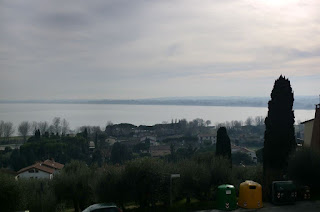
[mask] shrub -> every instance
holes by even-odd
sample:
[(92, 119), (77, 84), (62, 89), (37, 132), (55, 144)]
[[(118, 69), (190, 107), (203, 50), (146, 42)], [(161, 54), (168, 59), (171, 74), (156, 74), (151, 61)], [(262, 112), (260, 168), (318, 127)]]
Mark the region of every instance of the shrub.
[(313, 150), (309, 148), (301, 148), (303, 149), (299, 149), (290, 157), (288, 167), (288, 172), (289, 178), (293, 179), (295, 181), (299, 184), (304, 185), (309, 185), (313, 194), (320, 194), (320, 168), (319, 170), (320, 164), (320, 153)]
[(239, 164), (248, 165), (253, 165), (254, 163), (252, 159), (248, 154), (240, 152), (236, 152), (232, 154), (232, 163), (236, 165), (241, 165)]
[(13, 211), (18, 208), (17, 202), (18, 204), (20, 201), (20, 197), (19, 188), (17, 183), (14, 179), (14, 177), (6, 174), (0, 173), (0, 199), (1, 211), (5, 211), (3, 212), (9, 211)]
[(165, 169), (167, 169), (167, 165), (162, 160), (150, 158), (140, 158), (135, 160), (129, 161), (126, 165), (124, 173), (124, 182), (129, 192), (129, 199), (134, 200), (140, 204), (140, 207), (145, 207), (150, 205), (150, 204), (154, 205), (158, 201), (164, 201), (164, 198), (167, 198), (169, 189), (169, 172)]
[(93, 188), (95, 196), (95, 201), (98, 202), (113, 202), (123, 206), (124, 201), (126, 198), (126, 191), (127, 191), (126, 187), (124, 183), (124, 170), (122, 167), (110, 166), (104, 166), (104, 167), (96, 171), (95, 176), (93, 182)]
[(20, 201), (22, 206), (21, 209), (27, 209), (31, 211), (44, 211), (44, 210), (49, 212), (51, 211), (55, 211), (56, 201), (55, 195), (52, 182), (50, 180), (44, 179), (46, 180), (34, 179), (19, 179), (18, 184), (20, 189), (21, 199)]
[(92, 188), (88, 185), (91, 181), (92, 177), (92, 173), (88, 166), (84, 162), (76, 161), (72, 161), (66, 165), (59, 175), (55, 176), (53, 181), (56, 195), (58, 201), (60, 202), (63, 200), (72, 201), (76, 212), (82, 210), (87, 206), (92, 203)]
[(188, 160), (181, 162), (178, 164), (180, 176), (181, 176), (180, 183), (180, 189), (182, 193), (186, 198), (187, 196), (187, 201), (189, 204), (191, 196), (192, 197), (196, 197), (198, 199), (206, 199), (208, 196), (209, 191), (210, 193), (210, 185), (211, 179), (210, 170), (203, 164), (196, 163), (196, 162), (191, 160)]
[(234, 166), (232, 172), (232, 183), (235, 187), (237, 191), (238, 191), (240, 183), (241, 183), (247, 180), (251, 180), (261, 184), (263, 183), (263, 169), (261, 165), (257, 165), (259, 166), (248, 166), (244, 167), (240, 166)]

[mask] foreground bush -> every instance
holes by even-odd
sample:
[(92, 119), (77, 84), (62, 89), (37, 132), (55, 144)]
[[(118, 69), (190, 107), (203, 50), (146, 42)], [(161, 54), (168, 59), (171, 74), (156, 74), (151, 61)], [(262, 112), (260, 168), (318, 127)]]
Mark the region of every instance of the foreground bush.
[(23, 179), (15, 180), (14, 176), (0, 173), (0, 199), (1, 211), (29, 210), (34, 212), (41, 211), (56, 211), (56, 202), (55, 196), (53, 190), (52, 182), (48, 180)]
[(58, 202), (68, 201), (72, 201), (74, 208), (75, 212), (81, 211), (82, 210), (92, 203), (93, 196), (92, 189), (90, 185), (92, 177), (92, 173), (90, 169), (84, 162), (76, 161), (70, 161), (72, 162), (66, 165), (59, 175), (56, 175), (53, 180), (55, 192)]
[(309, 185), (311, 188), (311, 192), (314, 194), (320, 194), (320, 153), (313, 150), (309, 148), (301, 148), (303, 149), (298, 149), (290, 158), (288, 163), (288, 172), (289, 178), (294, 180), (295, 181), (299, 184), (304, 185)]
[(124, 175), (124, 182), (127, 187), (129, 191), (129, 195), (131, 199), (139, 203), (140, 207), (145, 207), (150, 205), (155, 205), (157, 201), (166, 202), (168, 197), (169, 189), (169, 180), (170, 172), (166, 163), (161, 160), (157, 159), (149, 158), (140, 158), (135, 160), (134, 160), (127, 163), (125, 168)]
[(180, 191), (187, 200), (187, 203), (190, 203), (191, 197), (194, 197), (198, 199), (207, 199), (209, 195), (211, 184), (211, 179), (210, 170), (203, 164), (199, 164), (194, 161), (190, 160), (186, 160), (187, 161), (180, 162), (178, 165), (181, 178), (176, 180), (180, 181)]
[(21, 198), (18, 185), (16, 181), (14, 180), (13, 176), (1, 173), (0, 174), (0, 199), (1, 211), (5, 211), (3, 212), (9, 211), (13, 211), (19, 207), (17, 203), (19, 203)]
[(52, 181), (51, 180), (43, 179), (44, 180), (36, 179), (19, 179), (18, 183), (20, 191), (20, 209), (24, 209), (23, 210), (27, 209), (31, 211), (40, 212), (45, 211), (50, 212), (54, 212), (56, 207), (56, 200)]
[(119, 205), (123, 206), (125, 200), (129, 199), (127, 196), (127, 191), (128, 189), (124, 183), (124, 168), (122, 167), (110, 166), (104, 166), (104, 167), (97, 170), (94, 175), (93, 184), (92, 184), (96, 203), (97, 202), (113, 202)]

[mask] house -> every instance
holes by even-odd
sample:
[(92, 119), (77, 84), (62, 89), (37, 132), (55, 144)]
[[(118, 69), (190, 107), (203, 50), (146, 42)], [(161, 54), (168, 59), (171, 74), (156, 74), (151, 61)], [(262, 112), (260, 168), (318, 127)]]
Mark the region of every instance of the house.
[(42, 164), (42, 165), (52, 169), (54, 169), (55, 173), (54, 171), (54, 174), (58, 173), (63, 169), (64, 165), (60, 163), (56, 162), (53, 160), (45, 160)]
[(95, 145), (94, 141), (89, 141), (89, 151), (91, 152), (95, 149)]
[(257, 163), (257, 157), (255, 151), (250, 150), (244, 147), (242, 147), (231, 144), (231, 153), (235, 153), (238, 152), (244, 153), (250, 156), (253, 162)]
[(314, 119), (313, 119), (300, 123), (304, 125), (304, 137), (303, 146), (310, 147), (311, 145), (312, 132), (313, 130)]
[(199, 134), (198, 137), (198, 141), (201, 145), (202, 144), (205, 142), (209, 142), (211, 144), (216, 144), (216, 135), (214, 134)]
[(148, 142), (150, 142), (150, 146), (158, 146), (159, 144), (156, 139), (156, 137), (152, 136), (145, 136), (140, 138), (140, 142), (150, 141)]
[(319, 150), (320, 152), (320, 104), (318, 104), (316, 105), (315, 114), (315, 118), (301, 123), (302, 124), (304, 124), (304, 146), (311, 147), (312, 149)]
[(33, 179), (52, 179), (54, 175), (60, 172), (60, 171), (64, 166), (65, 165), (52, 161), (54, 160), (47, 160), (44, 162), (38, 162), (30, 166), (23, 168), (17, 172), (16, 179), (22, 178)]
[(150, 146), (150, 153), (152, 157), (163, 157), (163, 156), (171, 154), (170, 146), (168, 145), (162, 145), (160, 146)]
[(111, 146), (118, 141), (114, 138), (112, 137), (110, 137), (106, 139), (105, 142)]

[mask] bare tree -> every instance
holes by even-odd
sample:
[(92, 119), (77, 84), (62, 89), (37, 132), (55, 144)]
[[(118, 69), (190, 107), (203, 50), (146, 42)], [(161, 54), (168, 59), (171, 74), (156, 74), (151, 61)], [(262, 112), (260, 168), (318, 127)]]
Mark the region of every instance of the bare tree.
[(256, 116), (255, 119), (255, 125), (260, 126), (264, 124), (264, 119), (266, 119), (262, 116)]
[(49, 126), (48, 122), (44, 121), (46, 122), (40, 122), (38, 123), (38, 127), (42, 135), (43, 135), (47, 130), (48, 132)]
[(63, 119), (61, 129), (62, 134), (64, 135), (68, 134), (70, 130), (69, 125), (69, 123), (65, 120), (67, 119)]
[[(78, 132), (80, 133), (85, 131), (85, 129), (87, 130), (87, 134), (90, 136), (95, 135), (97, 133), (101, 133), (101, 129), (100, 126), (93, 126), (85, 125), (87, 126), (82, 126), (77, 129), (77, 133)], [(106, 125), (109, 126), (111, 125)]]
[(232, 125), (233, 121), (231, 122), (227, 121), (224, 123), (224, 126), (228, 129), (230, 129), (233, 125), (233, 123)]
[(54, 126), (52, 125), (50, 125), (48, 129), (48, 132), (51, 134), (55, 132)]
[(91, 128), (93, 129), (91, 130), (93, 134), (100, 133), (101, 131), (101, 130), (100, 126), (92, 126)]
[(13, 135), (15, 131), (14, 126), (13, 128), (13, 123), (11, 122), (5, 122), (3, 126), (3, 129), (4, 137), (8, 139), (9, 141), (9, 137)]
[(31, 125), (28, 121), (24, 121), (20, 123), (18, 127), (18, 131), (21, 136), (23, 136), (24, 142), (26, 141), (26, 138), (29, 133), (31, 129)]
[(228, 128), (238, 128), (242, 126), (243, 125), (242, 121), (233, 120), (229, 123), (231, 124), (229, 126), (231, 127), (225, 126)]
[(253, 118), (252, 117), (248, 117), (245, 122), (245, 125), (250, 126), (254, 125), (253, 124)]
[(79, 132), (84, 132), (86, 130), (88, 135), (91, 135), (91, 127), (86, 125), (85, 126), (81, 126), (79, 129)]
[(60, 134), (61, 130), (61, 121), (60, 117), (55, 117), (52, 122), (52, 126), (53, 126), (54, 133), (59, 134)]
[(226, 124), (217, 122), (216, 121), (215, 126), (217, 129), (223, 126), (226, 126), (224, 125)]
[(4, 131), (4, 122), (2, 119), (0, 122), (0, 138), (3, 137)]
[(31, 131), (33, 135), (34, 135), (36, 131), (38, 128), (38, 123), (35, 121), (34, 121), (29, 125), (31, 125), (30, 128)]

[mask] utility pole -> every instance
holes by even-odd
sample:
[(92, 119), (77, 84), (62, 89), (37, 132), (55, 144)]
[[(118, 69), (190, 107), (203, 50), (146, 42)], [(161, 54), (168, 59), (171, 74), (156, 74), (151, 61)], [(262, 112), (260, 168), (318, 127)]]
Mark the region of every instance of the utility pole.
[(169, 186), (170, 192), (169, 190), (170, 194), (170, 207), (172, 204), (172, 179), (175, 178), (180, 178), (180, 174), (171, 174), (170, 177), (170, 188)]

